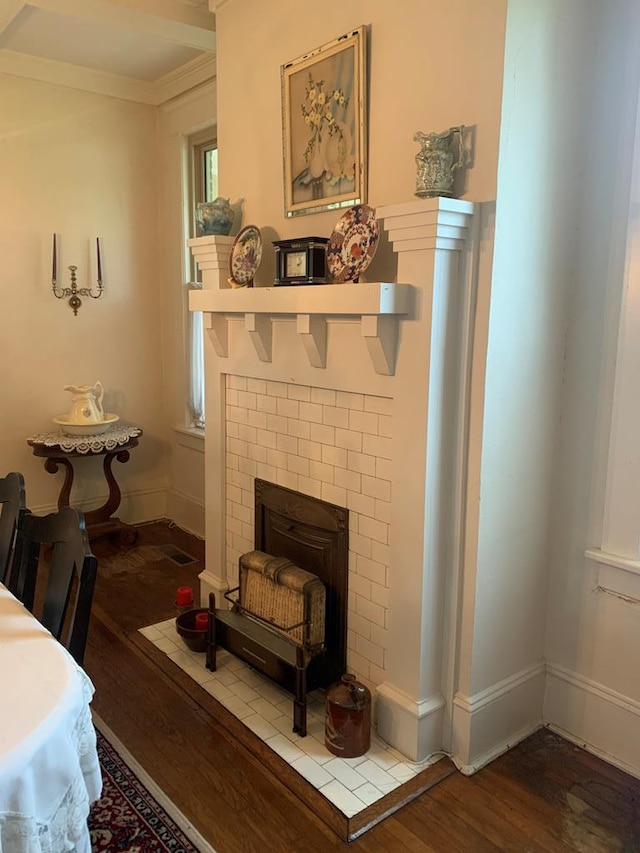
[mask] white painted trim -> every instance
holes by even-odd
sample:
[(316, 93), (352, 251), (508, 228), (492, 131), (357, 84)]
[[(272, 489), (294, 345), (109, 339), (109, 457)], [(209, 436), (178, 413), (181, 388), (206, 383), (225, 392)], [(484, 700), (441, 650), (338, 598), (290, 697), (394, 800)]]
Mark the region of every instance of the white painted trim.
[(451, 750), (453, 734), (452, 729), (453, 716), (452, 712), (458, 674), (460, 625), (462, 617), (462, 582), (466, 541), (466, 528), (465, 524), (467, 509), (469, 440), (474, 342), (479, 270), (480, 242), (480, 232), (482, 217), (482, 205), (478, 205), (478, 214), (472, 218), (464, 255), (463, 293), (461, 299), (460, 361), (458, 371), (460, 381), (457, 404), (458, 414), (455, 456), (456, 464), (452, 479), (452, 541), (454, 545), (445, 596), (443, 633), (443, 692), (447, 705), (443, 735), (443, 742), (446, 749)]
[(434, 696), (421, 700), (417, 701), (402, 691), (387, 682), (385, 682), (377, 686), (376, 690), (378, 697), (382, 697), (387, 699), (413, 715), (416, 719), (420, 719), (442, 708), (444, 704), (444, 700), (442, 696)]
[(474, 713), (499, 700), (506, 695), (540, 674), (544, 674), (545, 668), (544, 662), (539, 662), (488, 687), (470, 697), (466, 697), (458, 693), (454, 698), (454, 704), (470, 713)]
[[(206, 128), (215, 127), (216, 105), (216, 80), (215, 75), (203, 83), (183, 93), (179, 98), (175, 98), (160, 105), (165, 122), (164, 134), (167, 138), (177, 134), (184, 141), (187, 135), (197, 132)], [(184, 124), (184, 109), (200, 99), (205, 99), (210, 98), (210, 109), (204, 111), (211, 114), (194, 126)], [(183, 282), (189, 280), (183, 269)]]
[(599, 564), (597, 573), (596, 588), (597, 592), (612, 594), (618, 596), (631, 603), (640, 604), (640, 562), (604, 552), (596, 549), (588, 549), (585, 553), (586, 558)]
[(456, 764), (466, 774), (473, 773), (537, 729), (543, 724), (542, 710), (545, 682), (545, 664), (542, 660), (470, 696), (457, 693), (453, 700), (451, 753)]
[[(270, 363), (273, 358), (273, 339), (272, 318), (278, 315), (293, 315), (311, 366), (320, 369), (326, 368), (326, 320), (330, 317), (352, 317), (360, 320), (361, 335), (365, 341), (375, 373), (386, 376), (394, 376), (398, 333), (398, 319), (400, 315), (412, 316), (415, 303), (415, 288), (408, 284), (364, 283), (355, 288), (350, 284), (337, 284), (325, 287), (310, 286), (231, 289), (225, 286), (221, 272), (221, 261), (226, 260), (229, 238), (203, 237), (189, 240), (188, 244), (202, 271), (215, 270), (218, 288), (206, 286), (201, 290), (192, 290), (189, 295), (190, 311), (204, 311), (205, 327), (213, 331), (213, 340), (217, 355), (229, 358), (229, 316), (240, 315), (259, 361)], [(311, 333), (311, 323), (316, 331)]]
[(614, 705), (628, 712), (640, 717), (640, 702), (630, 698), (574, 671), (567, 669), (559, 664), (547, 662), (546, 669), (548, 675), (557, 678), (606, 702)]
[(153, 82), (154, 100), (155, 105), (161, 105), (170, 100), (182, 95), (186, 92), (208, 82), (216, 77), (216, 58), (214, 53), (205, 53), (170, 73)]
[(640, 703), (580, 674), (553, 663), (546, 663), (547, 675), (545, 686), (544, 717), (550, 727), (586, 749), (640, 779)]
[[(414, 286), (406, 284), (374, 282), (357, 284), (335, 284), (324, 286), (269, 287), (214, 290), (206, 286), (201, 290), (192, 290), (189, 295), (189, 306), (191, 310), (224, 314), (269, 314), (346, 316), (381, 315), (407, 315), (412, 313), (414, 304)], [(193, 238), (188, 242), (202, 272), (209, 268), (199, 261), (201, 255), (207, 256), (213, 250), (204, 242), (212, 238)]]
[(170, 489), (167, 494), (167, 517), (181, 528), (201, 539), (205, 538), (205, 509), (204, 502), (176, 489)]
[(216, 62), (214, 53), (204, 54), (154, 82), (149, 82), (46, 58), (33, 56), (5, 49), (0, 49), (0, 73), (7, 74), (123, 100), (155, 106), (159, 106), (215, 78)]
[(417, 701), (403, 691), (388, 682), (376, 686), (377, 733), (382, 739), (391, 744), (412, 761), (421, 762), (425, 757), (442, 750), (442, 724), (445, 706), (444, 696), (436, 695)]
[(632, 560), (597, 549), (587, 549), (585, 552), (585, 557), (598, 563), (635, 574), (640, 575), (640, 561), (636, 560)]
[(198, 575), (200, 583), (200, 607), (209, 607), (209, 593), (213, 592), (216, 597), (216, 607), (225, 609), (227, 605), (223, 594), (229, 590), (229, 584), (223, 579), (206, 569)]
[[(136, 524), (167, 518), (166, 506), (167, 494), (166, 487), (145, 489), (122, 490), (121, 503), (116, 513), (125, 523)], [(107, 500), (108, 495), (104, 493), (89, 500), (79, 501), (74, 501), (72, 505), (81, 511), (86, 512), (98, 508)], [(43, 515), (58, 511), (57, 502), (30, 507), (32, 512), (39, 515)]]
[(176, 427), (172, 429), (177, 435), (176, 442), (181, 446), (199, 452), (204, 453), (205, 447), (205, 435), (204, 430), (195, 428)]
[(156, 100), (153, 84), (126, 77), (81, 67), (68, 63), (28, 55), (4, 49), (0, 51), (0, 73), (36, 80), (41, 82), (145, 104), (154, 105)]
[(467, 776), (471, 776), (493, 761), (500, 756), (516, 746), (540, 728), (542, 727), (542, 723), (538, 722), (526, 726), (511, 737), (502, 741), (485, 753), (471, 764), (464, 764), (457, 755), (452, 755), (451, 758), (457, 769), (463, 774)]

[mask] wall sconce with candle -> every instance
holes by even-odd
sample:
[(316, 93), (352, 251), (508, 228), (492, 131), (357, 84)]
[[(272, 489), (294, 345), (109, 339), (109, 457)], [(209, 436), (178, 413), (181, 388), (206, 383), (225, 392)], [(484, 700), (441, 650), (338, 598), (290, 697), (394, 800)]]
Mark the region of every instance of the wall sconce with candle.
[(57, 299), (68, 298), (68, 302), (76, 317), (79, 308), (82, 303), (80, 297), (90, 297), (94, 299), (99, 299), (103, 292), (102, 262), (101, 255), (100, 239), (96, 237), (97, 271), (97, 284), (98, 292), (94, 293), (92, 288), (78, 288), (76, 276), (77, 266), (73, 265), (69, 266), (70, 276), (70, 287), (63, 287), (58, 290), (58, 267), (57, 234), (53, 233), (52, 286), (52, 291)]

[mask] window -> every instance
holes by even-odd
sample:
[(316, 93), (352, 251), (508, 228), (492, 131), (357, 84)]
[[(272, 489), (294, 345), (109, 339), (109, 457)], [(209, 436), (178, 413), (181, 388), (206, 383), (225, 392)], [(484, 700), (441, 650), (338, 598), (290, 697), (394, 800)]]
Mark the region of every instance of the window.
[[(191, 186), (190, 199), (190, 209), (192, 213), (189, 226), (191, 236), (195, 236), (195, 220), (194, 213), (197, 202), (214, 201), (218, 193), (218, 155), (217, 144), (211, 130), (189, 138), (189, 169)], [(188, 312), (189, 393), (188, 408), (191, 426), (203, 429), (205, 416), (204, 377), (203, 321), (201, 312)], [(201, 285), (201, 277), (192, 258), (188, 258), (191, 280), (188, 284), (188, 289), (199, 289)]]
[(640, 410), (638, 391), (638, 379), (640, 367), (640, 108), (637, 122), (630, 195), (623, 293), (619, 330), (618, 353), (615, 370), (615, 381), (604, 516), (602, 550), (634, 562), (640, 570), (640, 499), (638, 493), (638, 484), (640, 477), (640, 444), (637, 427)]

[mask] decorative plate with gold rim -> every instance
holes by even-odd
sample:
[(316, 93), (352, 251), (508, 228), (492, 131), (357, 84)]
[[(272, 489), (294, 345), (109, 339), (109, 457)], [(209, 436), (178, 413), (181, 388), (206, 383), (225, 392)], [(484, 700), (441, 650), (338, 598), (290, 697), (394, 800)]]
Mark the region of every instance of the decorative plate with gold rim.
[(252, 286), (254, 276), (259, 266), (262, 255), (262, 238), (259, 228), (254, 225), (247, 225), (237, 235), (232, 246), (229, 262), (229, 267), (231, 283), (241, 287)]
[(377, 248), (379, 237), (379, 230), (374, 210), (367, 204), (359, 204), (346, 211), (338, 221), (330, 238), (327, 251), (327, 264), (333, 279), (338, 282), (357, 281), (359, 277), (370, 264)]

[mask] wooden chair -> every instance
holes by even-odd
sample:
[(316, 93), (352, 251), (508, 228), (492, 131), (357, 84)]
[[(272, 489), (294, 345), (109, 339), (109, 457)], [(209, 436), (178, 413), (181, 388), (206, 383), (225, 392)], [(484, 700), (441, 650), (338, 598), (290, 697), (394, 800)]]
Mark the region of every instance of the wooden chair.
[[(48, 516), (24, 515), (18, 535), (20, 552), (20, 564), (17, 571), (17, 594), (24, 604), (55, 637), (66, 647), (79, 665), (83, 663), (97, 572), (97, 559), (91, 552), (83, 514), (72, 507), (64, 507)], [(42, 579), (43, 595), (36, 595), (36, 586), (40, 592), (39, 575)]]
[(13, 471), (0, 479), (0, 581), (11, 588), (10, 576), (16, 542), (16, 532), (26, 511), (25, 485), (23, 475)]

